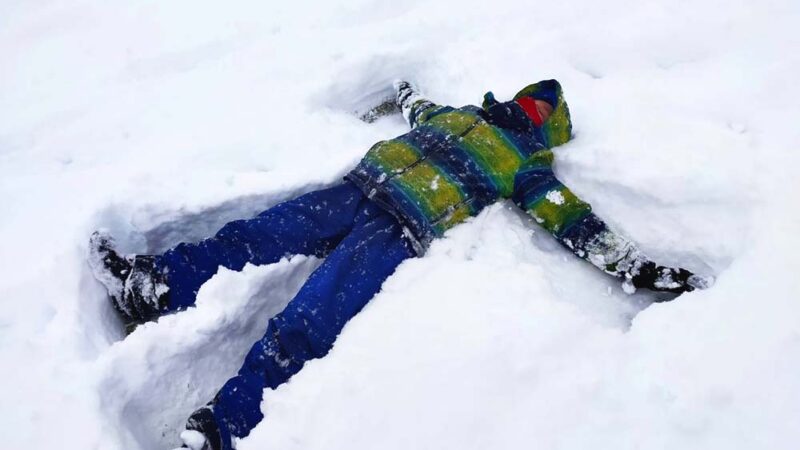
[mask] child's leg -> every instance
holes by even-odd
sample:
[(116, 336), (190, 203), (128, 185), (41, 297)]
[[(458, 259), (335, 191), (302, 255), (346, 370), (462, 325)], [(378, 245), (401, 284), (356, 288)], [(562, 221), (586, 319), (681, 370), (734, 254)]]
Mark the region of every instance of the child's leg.
[(351, 230), (360, 203), (366, 201), (362, 192), (351, 183), (347, 182), (334, 187), (309, 193), (292, 200), (276, 205), (252, 219), (235, 221), (227, 224), (213, 237), (195, 244), (182, 243), (156, 258), (156, 270), (165, 275), (169, 291), (165, 312), (180, 310), (194, 304), (196, 295), (201, 285), (215, 274), (220, 266), (240, 271), (247, 262), (259, 265), (276, 262), (285, 256), (297, 254), (324, 256)]
[[(252, 347), (237, 375), (224, 385), (212, 403), (212, 412), (222, 441), (230, 442), (230, 434), (239, 437), (246, 436), (263, 417), (260, 408), (264, 387), (275, 388), (301, 369), (305, 361), (324, 356), (329, 350), (346, 322), (357, 313), (379, 290), (384, 281), (402, 261), (415, 255), (396, 219), (369, 201), (361, 210), (352, 231), (327, 258), (323, 264), (315, 271), (284, 311), (269, 320), (265, 336)], [(209, 416), (209, 412), (201, 409), (197, 414)]]

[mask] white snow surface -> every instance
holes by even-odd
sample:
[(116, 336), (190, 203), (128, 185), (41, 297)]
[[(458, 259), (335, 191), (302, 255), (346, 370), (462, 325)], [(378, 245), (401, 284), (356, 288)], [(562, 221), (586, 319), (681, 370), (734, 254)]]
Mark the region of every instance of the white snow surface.
[(229, 219), (248, 217), (286, 198), (337, 182), (373, 143), (406, 131), (399, 114), (367, 125), (353, 115), (385, 96), (394, 78), (412, 78), (433, 101), (457, 105), (478, 103), (487, 89), (506, 100), (525, 84), (553, 77), (562, 83), (573, 114), (575, 140), (555, 151), (558, 176), (613, 226), (659, 262), (718, 276), (715, 287), (653, 305), (654, 293), (623, 294), (618, 282), (574, 257), (508, 202), (497, 204), (435, 243), (427, 256), (403, 263), (365, 310), (347, 325), (328, 357), (311, 362), (287, 384), (265, 394), (263, 423), (238, 444), (240, 450), (273, 449), (792, 449), (800, 442), (800, 286), (796, 258), (800, 251), (800, 126), (800, 3), (793, 0), (742, 1), (406, 1), (255, 2), (35, 0), (0, 4), (0, 390), (0, 434), (6, 449), (167, 449), (177, 445), (185, 418), (233, 375), (251, 344), (319, 262), (303, 256), (238, 273), (222, 270), (200, 290), (197, 307), (141, 327), (127, 337), (85, 260), (90, 231), (108, 227), (126, 252), (156, 252), (210, 235)]

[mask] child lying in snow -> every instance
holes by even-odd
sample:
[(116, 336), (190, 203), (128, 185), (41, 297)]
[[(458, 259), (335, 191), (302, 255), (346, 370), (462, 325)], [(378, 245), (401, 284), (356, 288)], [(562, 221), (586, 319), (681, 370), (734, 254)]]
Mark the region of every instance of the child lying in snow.
[(264, 387), (275, 388), (301, 369), (305, 361), (326, 355), (345, 323), (360, 311), (403, 260), (422, 255), (432, 240), (502, 198), (510, 198), (573, 253), (620, 280), (627, 294), (640, 288), (677, 293), (708, 287), (712, 280), (681, 269), (660, 266), (648, 259), (632, 242), (614, 232), (553, 175), (551, 148), (569, 141), (572, 132), (569, 111), (558, 82), (550, 79), (525, 87), (508, 102), (496, 102), (492, 93), (486, 93), (482, 108), (470, 106), (459, 108), (437, 105), (426, 99), (408, 82), (396, 82), (397, 101), (412, 130), (402, 136), (375, 144), (342, 184), (304, 195), (271, 208), (252, 219), (229, 222), (213, 237), (196, 244), (183, 243), (161, 255), (120, 256), (108, 235), (96, 233), (91, 238), (91, 261), (97, 278), (106, 285), (115, 306), (129, 328), (193, 305), (199, 288), (217, 272), (219, 266), (240, 271), (247, 262), (258, 265), (273, 263), (290, 254), (316, 255), (325, 259), (283, 311), (269, 320), (264, 337), (253, 345), (237, 375), (226, 382), (212, 401), (192, 414), (183, 433), (184, 447), (215, 450), (232, 449), (233, 437), (245, 437), (263, 417), (260, 408)]

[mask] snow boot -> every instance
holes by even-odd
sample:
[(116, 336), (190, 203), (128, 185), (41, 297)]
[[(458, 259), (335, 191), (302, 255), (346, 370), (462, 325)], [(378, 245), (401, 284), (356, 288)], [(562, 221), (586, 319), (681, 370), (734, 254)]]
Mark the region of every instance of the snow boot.
[(234, 448), (232, 435), (225, 429), (221, 429), (218, 425), (212, 410), (213, 406), (209, 404), (195, 411), (188, 419), (185, 431), (181, 433), (181, 438), (184, 442), (182, 448), (187, 448), (193, 450), (233, 450)]
[(107, 233), (95, 231), (90, 238), (89, 247), (89, 262), (95, 276), (106, 288), (114, 306), (125, 324), (126, 332), (130, 334), (137, 325), (154, 320), (166, 311), (169, 290), (164, 276), (156, 271), (155, 264), (155, 257), (151, 255), (140, 255), (122, 256), (117, 252), (113, 238)]

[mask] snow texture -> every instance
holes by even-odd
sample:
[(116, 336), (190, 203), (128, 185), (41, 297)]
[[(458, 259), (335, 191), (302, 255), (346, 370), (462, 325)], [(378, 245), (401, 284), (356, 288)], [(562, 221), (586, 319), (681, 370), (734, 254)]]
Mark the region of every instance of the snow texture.
[(555, 204), (559, 205), (563, 204), (565, 200), (562, 193), (560, 191), (552, 190), (553, 191), (549, 191), (546, 195), (546, 199), (552, 203)]
[(192, 450), (202, 450), (202, 447), (206, 444), (206, 440), (204, 435), (198, 431), (192, 430), (186, 430), (181, 433), (180, 437), (182, 441), (186, 446)]
[(555, 77), (563, 84), (575, 125), (575, 140), (555, 151), (557, 176), (602, 217), (660, 264), (718, 276), (713, 289), (684, 294), (672, 302), (651, 304), (657, 294), (641, 291), (627, 297), (617, 281), (572, 255), (509, 202), (497, 204), (435, 243), (425, 257), (405, 262), (363, 312), (347, 325), (328, 357), (310, 363), (288, 383), (264, 395), (265, 420), (238, 449), (564, 449), (794, 449), (800, 439), (800, 322), (796, 255), (800, 254), (800, 167), (799, 2), (788, 0), (758, 2), (586, 0), (570, 2), (456, 1), (395, 3), (367, 0), (295, 3), (172, 1), (102, 2), (49, 0), (0, 5), (0, 329), (0, 433), (8, 449), (112, 450), (167, 449), (177, 446), (184, 421), (234, 373), (251, 344), (319, 262), (303, 256), (238, 273), (222, 270), (200, 290), (197, 307), (140, 327), (128, 337), (85, 260), (90, 232), (108, 227), (125, 253), (156, 252), (210, 235), (226, 221), (249, 216), (294, 195), (337, 182), (371, 145), (408, 129), (400, 114), (364, 124), (354, 112), (368, 111), (397, 77), (415, 81), (433, 101), (446, 104), (478, 103), (487, 89), (506, 100), (527, 83)]

